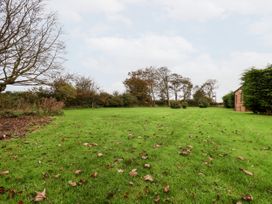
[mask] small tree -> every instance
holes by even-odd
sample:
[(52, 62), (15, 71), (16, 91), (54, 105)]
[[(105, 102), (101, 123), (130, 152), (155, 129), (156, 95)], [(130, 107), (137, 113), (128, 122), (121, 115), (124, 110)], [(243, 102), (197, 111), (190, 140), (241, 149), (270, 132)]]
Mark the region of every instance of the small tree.
[(234, 92), (229, 92), (231, 93), (226, 94), (223, 98), (224, 107), (227, 108), (234, 108), (235, 98)]

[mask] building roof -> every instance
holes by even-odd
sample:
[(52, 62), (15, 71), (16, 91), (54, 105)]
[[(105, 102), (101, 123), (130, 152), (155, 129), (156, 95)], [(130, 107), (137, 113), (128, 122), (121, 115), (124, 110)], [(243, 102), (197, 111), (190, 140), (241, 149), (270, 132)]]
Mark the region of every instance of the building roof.
[(241, 90), (243, 86), (240, 86), (239, 88), (234, 91), (234, 93), (235, 93), (240, 90)]

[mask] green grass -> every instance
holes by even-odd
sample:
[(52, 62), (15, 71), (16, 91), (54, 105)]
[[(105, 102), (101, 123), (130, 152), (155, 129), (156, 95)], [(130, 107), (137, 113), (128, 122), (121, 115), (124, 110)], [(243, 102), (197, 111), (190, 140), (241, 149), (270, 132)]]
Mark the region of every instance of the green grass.
[[(184, 110), (175, 110), (164, 108), (136, 108), (132, 109), (100, 109), (66, 110), (64, 116), (58, 117), (49, 125), (23, 138), (6, 141), (0, 141), (0, 170), (10, 170), (9, 174), (5, 176), (0, 176), (0, 185), (8, 189), (15, 189), (17, 193), (14, 198), (8, 199), (8, 193), (0, 195), (0, 203), (17, 203), (20, 199), (25, 203), (31, 203), (36, 191), (42, 191), (45, 187), (47, 198), (43, 203), (69, 204), (74, 203), (152, 203), (155, 197), (159, 195), (161, 203), (235, 203), (247, 194), (253, 195), (254, 199), (253, 203), (271, 203), (272, 197), (272, 117), (255, 115), (248, 113), (238, 113), (231, 110), (211, 108), (206, 109), (192, 108)], [(192, 145), (193, 149), (189, 156), (183, 156), (179, 154), (180, 149), (188, 145)], [(81, 179), (86, 180), (86, 183), (76, 187), (72, 187), (67, 183), (71, 180), (77, 182)], [(153, 183), (144, 181), (142, 177), (149, 174), (155, 178)], [(247, 176), (238, 169), (243, 168), (254, 173), (254, 176)], [(132, 177), (128, 174), (135, 167), (138, 171), (138, 176)], [(82, 143), (98, 143), (97, 147), (86, 147)], [(140, 154), (145, 151), (148, 155), (148, 160), (142, 160)], [(166, 185), (170, 185), (170, 193), (164, 193), (162, 189)], [(146, 163), (151, 164), (151, 169), (146, 169), (142, 166)], [(84, 172), (77, 176), (73, 172), (78, 169)], [(89, 177), (94, 172), (98, 172), (98, 178)], [(246, 157), (245, 161), (237, 160), (238, 156)], [(213, 158), (212, 162), (205, 164), (209, 157)], [(161, 144), (161, 148), (154, 148), (154, 144)], [(118, 169), (125, 169), (123, 174), (117, 172)], [(97, 157), (98, 152), (103, 153), (103, 157)], [(115, 161), (121, 157), (124, 161)], [(55, 178), (56, 174), (60, 174), (60, 178)]]

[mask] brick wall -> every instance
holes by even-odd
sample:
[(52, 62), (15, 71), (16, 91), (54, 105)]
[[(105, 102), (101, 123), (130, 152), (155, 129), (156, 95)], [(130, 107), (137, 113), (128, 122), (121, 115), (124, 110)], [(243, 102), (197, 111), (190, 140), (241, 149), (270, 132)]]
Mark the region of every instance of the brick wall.
[(244, 112), (246, 111), (246, 109), (243, 103), (242, 89), (240, 89), (236, 91), (235, 94), (235, 111)]

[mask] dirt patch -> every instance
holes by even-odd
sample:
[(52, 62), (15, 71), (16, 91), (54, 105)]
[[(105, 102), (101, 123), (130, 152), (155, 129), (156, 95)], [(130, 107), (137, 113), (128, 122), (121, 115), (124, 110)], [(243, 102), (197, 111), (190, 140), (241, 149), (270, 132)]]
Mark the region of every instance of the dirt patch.
[(20, 117), (0, 117), (0, 140), (8, 139), (12, 137), (21, 137), (26, 135), (26, 133), (33, 131), (51, 122), (53, 118), (49, 117), (27, 116), (22, 116)]

